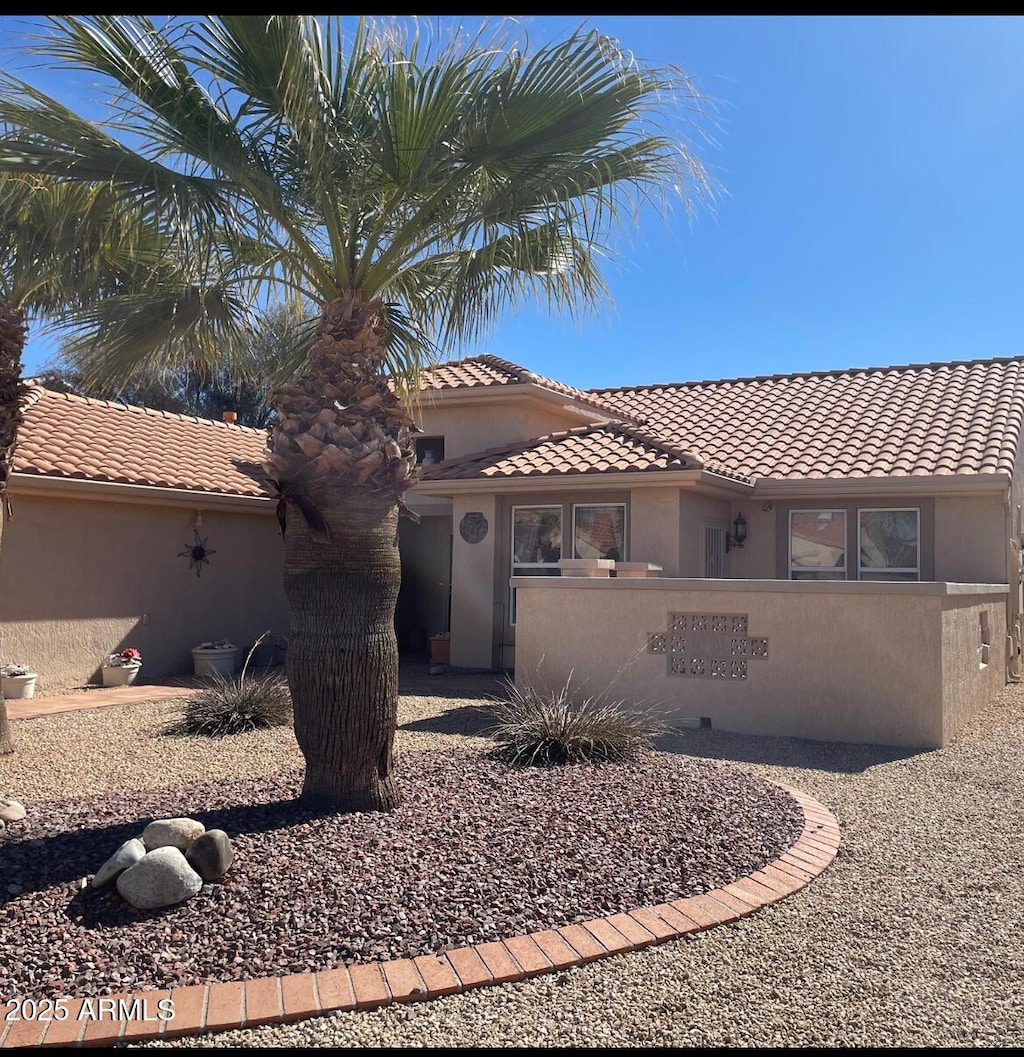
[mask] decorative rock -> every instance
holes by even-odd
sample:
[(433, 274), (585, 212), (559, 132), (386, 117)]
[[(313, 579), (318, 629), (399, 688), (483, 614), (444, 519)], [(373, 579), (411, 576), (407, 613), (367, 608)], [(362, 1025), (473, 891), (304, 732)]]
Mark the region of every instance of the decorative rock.
[(118, 875), (138, 862), (146, 855), (146, 849), (141, 839), (134, 838), (123, 843), (120, 847), (97, 872), (92, 881), (92, 888), (98, 888), (103, 887), (115, 879)]
[(26, 817), (26, 810), (22, 804), (12, 799), (8, 799), (0, 798), (0, 821), (5, 822), (9, 822), (20, 821)]
[(184, 852), (194, 840), (205, 832), (205, 826), (196, 820), (185, 817), (180, 817), (153, 821), (147, 825), (141, 839), (149, 852), (162, 847), (170, 846)]
[(126, 901), (137, 909), (144, 910), (155, 909), (180, 903), (198, 893), (202, 886), (202, 879), (189, 865), (181, 851), (175, 847), (167, 845), (148, 852), (141, 860), (119, 875), (117, 881), (117, 890)]
[(204, 881), (213, 881), (222, 878), (231, 866), (234, 859), (234, 852), (229, 838), (225, 830), (213, 829), (205, 832), (191, 844), (186, 853), (186, 858), (189, 864)]

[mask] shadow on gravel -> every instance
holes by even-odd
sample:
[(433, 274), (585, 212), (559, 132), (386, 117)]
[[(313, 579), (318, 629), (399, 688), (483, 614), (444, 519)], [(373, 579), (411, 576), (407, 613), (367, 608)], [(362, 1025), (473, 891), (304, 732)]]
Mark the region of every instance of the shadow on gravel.
[(669, 732), (655, 739), (655, 747), (662, 751), (715, 760), (809, 769), (840, 773), (860, 773), (872, 767), (914, 757), (930, 750), (917, 750), (888, 746), (819, 742), (805, 739), (744, 735), (702, 728)]
[(494, 717), (484, 705), (466, 705), (448, 709), (439, 715), (425, 719), (399, 724), (397, 729), (402, 731), (473, 736), (485, 735), (495, 722)]
[[(69, 896), (78, 893), (77, 885), (83, 877), (91, 877), (125, 841), (140, 836), (144, 828), (155, 816), (146, 816), (136, 821), (79, 829), (50, 836), (3, 841), (0, 862), (0, 907), (28, 891), (44, 890), (59, 885), (75, 885)], [(207, 829), (222, 829), (233, 835), (272, 831), (301, 824), (323, 816), (319, 811), (302, 807), (297, 799), (209, 810), (186, 810), (181, 813), (201, 821)]]

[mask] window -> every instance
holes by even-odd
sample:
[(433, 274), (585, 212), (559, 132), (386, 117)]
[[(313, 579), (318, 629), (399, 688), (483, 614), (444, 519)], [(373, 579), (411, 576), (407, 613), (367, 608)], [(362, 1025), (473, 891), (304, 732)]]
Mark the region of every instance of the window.
[(894, 509), (876, 509), (858, 509), (859, 575), (860, 580), (874, 580), (916, 581), (920, 579), (920, 511), (916, 508)]
[(591, 504), (573, 506), (573, 554), (575, 558), (599, 558), (626, 561), (625, 520), (625, 504)]
[[(512, 540), (511, 573), (514, 576), (559, 575), (558, 561), (562, 558), (562, 506), (513, 506), (512, 511)], [(515, 625), (516, 591), (512, 588), (510, 596), (510, 625)]]
[(433, 465), (444, 461), (444, 436), (438, 437), (417, 437), (415, 443), (417, 462), (423, 466)]
[(846, 512), (842, 510), (790, 510), (789, 515), (789, 578), (795, 580), (847, 580), (847, 566), (846, 559), (847, 543)]

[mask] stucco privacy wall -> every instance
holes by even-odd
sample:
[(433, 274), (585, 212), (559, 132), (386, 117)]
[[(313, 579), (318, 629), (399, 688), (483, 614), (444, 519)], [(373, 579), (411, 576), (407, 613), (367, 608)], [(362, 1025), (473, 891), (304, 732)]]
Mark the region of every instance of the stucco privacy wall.
[(12, 489), (15, 516), (6, 524), (0, 554), (0, 657), (6, 662), (24, 662), (40, 674), (39, 692), (99, 681), (99, 665), (106, 654), (130, 645), (141, 650), (144, 659), (143, 678), (192, 672), (191, 648), (202, 642), (226, 637), (242, 649), (268, 629), (275, 635), (287, 635), (288, 623), (282, 583), (282, 540), (271, 507), (251, 513), (203, 507), (200, 535), (215, 552), (199, 575), (178, 552), (193, 544), (197, 505), (174, 506), (34, 496)]
[[(608, 693), (611, 698), (663, 708), (670, 722), (708, 716), (715, 728), (742, 733), (919, 748), (939, 748), (1005, 685), (1006, 586), (981, 584), (749, 581), (641, 580), (517, 577), (518, 609), (516, 684), (554, 690), (571, 680), (581, 693)], [(668, 675), (671, 652), (648, 652), (648, 635), (667, 632), (671, 614), (746, 616), (746, 641), (746, 679)], [(729, 634), (699, 648), (702, 654), (731, 653)], [(991, 645), (984, 656), (980, 650), (986, 634)], [(679, 659), (686, 663), (696, 659), (685, 652)]]

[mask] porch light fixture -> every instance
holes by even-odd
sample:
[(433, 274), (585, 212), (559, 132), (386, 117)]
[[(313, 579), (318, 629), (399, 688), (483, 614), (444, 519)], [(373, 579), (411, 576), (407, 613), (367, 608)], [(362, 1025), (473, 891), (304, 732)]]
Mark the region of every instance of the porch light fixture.
[(747, 532), (746, 520), (740, 512), (733, 522), (734, 534), (726, 533), (725, 549), (727, 553), (733, 548), (742, 549), (746, 540)]

